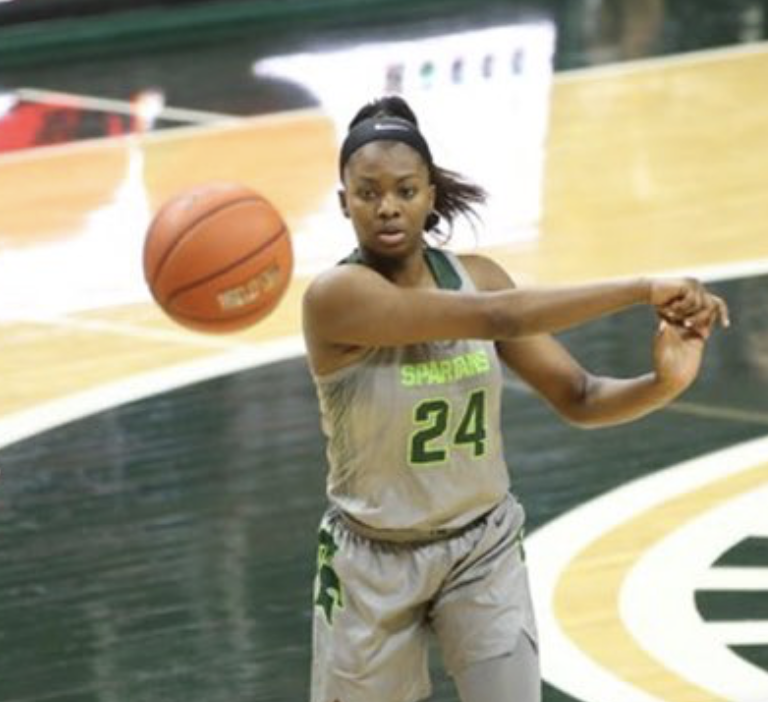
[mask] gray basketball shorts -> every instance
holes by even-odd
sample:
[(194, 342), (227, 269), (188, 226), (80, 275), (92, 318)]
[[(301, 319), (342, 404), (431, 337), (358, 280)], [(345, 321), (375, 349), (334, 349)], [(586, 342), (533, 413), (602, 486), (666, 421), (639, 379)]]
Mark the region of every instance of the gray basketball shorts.
[(520, 636), (526, 635), (537, 648), (537, 636), (522, 545), (523, 509), (511, 495), (470, 528), (448, 538), (426, 543), (399, 543), (370, 539), (352, 530), (343, 516), (333, 508), (326, 513), (319, 528), (318, 568), (314, 592), (312, 702), (415, 702), (431, 695), (428, 661), (429, 636), (435, 634), (448, 674), (455, 674), (469, 665), (513, 653)]

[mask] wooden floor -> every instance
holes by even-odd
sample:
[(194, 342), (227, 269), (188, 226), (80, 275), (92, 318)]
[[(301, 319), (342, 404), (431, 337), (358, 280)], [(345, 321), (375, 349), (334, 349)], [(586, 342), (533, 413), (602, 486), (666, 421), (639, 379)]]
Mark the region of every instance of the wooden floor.
[[(238, 180), (268, 193), (297, 233), (335, 187), (335, 136), (329, 120), (320, 112), (307, 111), (144, 135), (0, 155), (0, 278), (0, 287), (9, 297), (0, 310), (0, 447), (27, 439), (30, 447), (41, 432), (104, 407), (300, 352), (299, 301), (308, 279), (297, 275), (277, 313), (252, 330), (229, 337), (192, 334), (170, 323), (148, 299), (127, 304), (110, 300), (109, 275), (101, 280), (105, 288), (81, 292), (94, 303), (75, 312), (59, 307), (60, 298), (78, 291), (51, 288), (45, 270), (72, 269), (74, 275), (55, 278), (77, 287), (79, 267), (100, 267), (103, 252), (120, 281), (141, 283), (136, 253), (140, 235), (131, 236), (131, 206), (153, 211), (170, 195), (202, 178)], [(739, 313), (748, 298), (766, 301), (764, 273), (768, 273), (768, 189), (768, 45), (758, 45), (557, 75), (553, 86), (541, 220), (537, 239), (487, 250), (522, 282), (561, 282), (676, 271), (695, 272), (711, 279), (753, 279), (732, 303)], [(613, 670), (620, 682), (604, 681), (612, 700), (729, 700), (727, 687), (706, 674), (694, 681), (683, 664), (666, 666), (627, 633), (620, 619), (619, 587), (646, 547), (628, 547), (626, 539), (655, 544), (653, 526), (636, 514), (629, 530), (604, 533), (633, 557), (618, 566), (598, 538), (568, 556), (573, 580), (553, 580), (551, 600), (539, 605), (545, 653), (549, 628), (560, 626), (571, 637), (544, 662), (545, 674), (552, 669), (545, 699), (598, 702), (600, 694), (554, 669), (561, 655), (590, 658), (584, 669), (605, 677), (597, 668)], [(707, 386), (724, 368), (709, 368), (699, 394), (677, 408), (679, 418), (710, 414), (723, 422), (741, 407), (726, 385), (713, 394)], [(748, 321), (735, 316), (735, 325), (750, 324), (756, 333), (745, 340), (756, 375), (733, 385), (768, 387), (764, 311), (747, 308)], [(710, 477), (738, 481), (721, 494), (744, 497), (768, 486), (762, 447), (730, 474)], [(758, 393), (736, 420), (746, 433), (730, 435), (725, 444), (767, 433), (768, 399)], [(123, 696), (71, 691), (54, 699), (182, 699), (171, 696), (142, 697), (146, 688), (132, 687)], [(768, 675), (757, 666), (744, 685), (753, 700), (768, 700)], [(43, 699), (43, 695), (19, 684), (5, 701)], [(628, 332), (615, 353), (633, 356), (636, 340)], [(0, 630), (0, 656), (21, 633)], [(0, 509), (13, 503), (13, 494), (2, 497), (6, 469), (0, 465)], [(703, 492), (690, 514), (703, 513), (713, 494)], [(118, 224), (114, 232), (92, 226), (98, 215)], [(263, 699), (286, 699), (262, 680)], [(532, 563), (545, 581), (547, 564), (535, 554)], [(39, 280), (29, 263), (39, 254), (42, 267)], [(546, 506), (536, 507), (539, 524), (547, 523)], [(768, 597), (766, 578), (753, 591)], [(138, 172), (139, 190), (125, 185)], [(251, 636), (254, 624), (231, 636)], [(673, 529), (675, 504), (664, 522)], [(701, 444), (714, 451), (714, 433)], [(0, 534), (11, 526), (0, 515)], [(0, 576), (0, 593), (12, 586)], [(229, 534), (234, 555), (239, 537)], [(26, 471), (36, 468), (26, 452)], [(69, 495), (71, 509), (79, 510), (77, 499)], [(768, 645), (768, 636), (749, 645)], [(675, 422), (674, 412), (658, 422)], [(625, 436), (608, 433), (606, 442)]]
[[(766, 198), (763, 172), (768, 156), (768, 49), (714, 53), (700, 59), (650, 62), (613, 72), (561, 74), (554, 85), (544, 193), (544, 210), (538, 240), (521, 246), (495, 249), (493, 255), (523, 281), (569, 281), (768, 260), (768, 236), (765, 231)], [(194, 129), (181, 133), (83, 144), (0, 157), (0, 192), (11, 193), (0, 212), (0, 229), (4, 251), (75, 240), (88, 214), (115, 199), (133, 150), (139, 149), (144, 159), (144, 183), (150, 207), (154, 209), (167, 197), (204, 176), (211, 179), (240, 180), (268, 193), (296, 231), (335, 185), (333, 131), (324, 116), (310, 113), (300, 117), (244, 120), (235, 126)], [(299, 333), (298, 301), (307, 280), (296, 279), (283, 306), (265, 325), (209, 348), (210, 340), (178, 332), (150, 303), (115, 307), (40, 322), (36, 319), (2, 320), (0, 372), (8, 384), (0, 400), (2, 417), (119, 378), (223, 351), (230, 344), (242, 345)], [(30, 280), (31, 296), (52, 293)]]

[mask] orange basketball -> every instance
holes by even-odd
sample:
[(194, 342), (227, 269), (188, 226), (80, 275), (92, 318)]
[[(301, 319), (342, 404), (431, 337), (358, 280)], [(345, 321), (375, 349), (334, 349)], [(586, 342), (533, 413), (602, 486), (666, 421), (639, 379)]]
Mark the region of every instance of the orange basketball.
[(143, 255), (144, 275), (154, 299), (169, 317), (188, 328), (209, 333), (230, 332), (241, 330), (263, 319), (275, 308), (285, 292), (291, 277), (293, 257), (289, 231), (281, 215), (267, 199), (245, 186), (232, 183), (208, 183), (179, 193), (164, 204), (155, 215), (147, 232)]

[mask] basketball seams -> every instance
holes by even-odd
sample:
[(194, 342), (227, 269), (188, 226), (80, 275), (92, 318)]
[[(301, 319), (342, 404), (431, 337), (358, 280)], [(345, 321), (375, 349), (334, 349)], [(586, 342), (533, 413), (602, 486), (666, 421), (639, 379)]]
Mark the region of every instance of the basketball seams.
[[(173, 301), (181, 295), (197, 287), (205, 284), (223, 275), (240, 266), (249, 260), (257, 256), (289, 233), (286, 224), (281, 224), (279, 230), (273, 234), (263, 243), (259, 247), (225, 266), (198, 279), (172, 291), (167, 295), (165, 304), (169, 306), (172, 305)], [(224, 321), (228, 321), (236, 317), (236, 315), (226, 317)], [(185, 318), (187, 315), (180, 311), (175, 311), (176, 314), (182, 314)], [(210, 321), (219, 321), (213, 319)]]
[(179, 193), (161, 207), (148, 228), (144, 250), (144, 273), (152, 295), (160, 307), (173, 321), (196, 331), (217, 333), (243, 330), (266, 317), (280, 301), (289, 285), (293, 269), (293, 256), (290, 228), (274, 205), (260, 193), (236, 183), (217, 183), (201, 185)]
[[(231, 207), (251, 202), (256, 204), (261, 203), (269, 204), (264, 198), (252, 195), (248, 195), (224, 202), (212, 210), (207, 211), (202, 214), (181, 231), (166, 249), (159, 259), (152, 277), (148, 280), (151, 289), (159, 279), (165, 265), (173, 253), (191, 234), (196, 228), (210, 218)], [(162, 217), (158, 217), (153, 224), (147, 236), (147, 240), (150, 240), (154, 229), (162, 224)]]

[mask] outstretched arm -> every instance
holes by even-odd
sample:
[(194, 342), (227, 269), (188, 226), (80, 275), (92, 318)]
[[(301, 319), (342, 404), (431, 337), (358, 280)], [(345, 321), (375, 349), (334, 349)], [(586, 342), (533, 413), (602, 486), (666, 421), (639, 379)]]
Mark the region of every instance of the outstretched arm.
[[(545, 335), (498, 341), (497, 348), (504, 363), (542, 396), (567, 420), (582, 427), (597, 427), (624, 423), (641, 417), (667, 404), (685, 390), (695, 379), (699, 370), (705, 343), (716, 320), (728, 323), (727, 308), (722, 300), (714, 298), (702, 306), (706, 314), (699, 312), (689, 319), (689, 327), (684, 324), (685, 318), (676, 303), (677, 297), (658, 308), (661, 316), (671, 320), (683, 320), (674, 324), (661, 319), (653, 347), (653, 371), (634, 378), (623, 379), (594, 375), (584, 369), (555, 338)], [(472, 258), (467, 262), (478, 284), (492, 289), (514, 285), (505, 272), (485, 259)]]
[[(304, 296), (304, 323), (306, 336), (310, 342), (361, 347), (394, 346), (441, 340), (468, 338), (499, 340), (558, 332), (641, 303), (650, 304), (664, 310), (672, 321), (686, 321), (698, 326), (713, 314), (713, 300), (698, 282), (689, 279), (651, 280), (643, 279), (546, 288), (516, 289), (512, 284), (481, 287), (478, 293), (398, 287), (376, 272), (358, 265), (347, 265), (335, 268), (314, 281)], [(497, 268), (501, 275), (507, 275), (487, 259), (479, 259)]]
[(592, 428), (621, 424), (644, 416), (666, 405), (683, 392), (695, 379), (698, 373), (706, 340), (696, 332), (661, 321), (654, 344), (654, 367), (651, 372), (632, 378), (624, 379), (593, 375), (582, 367), (558, 341), (548, 336), (497, 343), (499, 353), (504, 363), (547, 400), (565, 419), (581, 427)]

